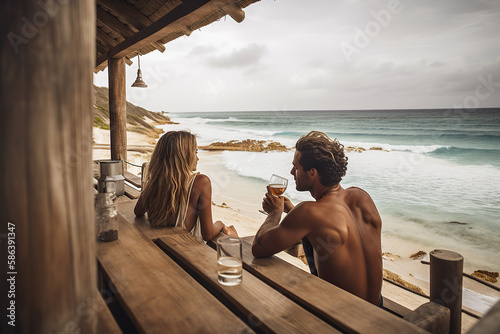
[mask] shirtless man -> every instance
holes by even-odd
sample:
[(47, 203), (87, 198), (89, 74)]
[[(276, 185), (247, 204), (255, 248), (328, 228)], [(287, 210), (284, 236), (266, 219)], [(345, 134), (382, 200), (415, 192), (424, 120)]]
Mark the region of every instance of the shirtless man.
[[(263, 209), (269, 214), (257, 233), (251, 250), (255, 257), (268, 257), (292, 246), (302, 239), (309, 261), (314, 255), (314, 264), (310, 263), (312, 274), (317, 267), (317, 276), (373, 304), (381, 306), (382, 268), (381, 239), (381, 219), (374, 203), (368, 193), (357, 187), (343, 189), (340, 185), (341, 178), (345, 175), (347, 162), (342, 145), (336, 140), (331, 140), (325, 133), (313, 131), (297, 140), (291, 173), (294, 177), (297, 191), (309, 191), (315, 200), (303, 202), (295, 206), (284, 196), (274, 197), (268, 189), (263, 202)], [(283, 212), (288, 213), (280, 224), (280, 220)], [(307, 254), (310, 244), (313, 250), (309, 250), (312, 254)]]

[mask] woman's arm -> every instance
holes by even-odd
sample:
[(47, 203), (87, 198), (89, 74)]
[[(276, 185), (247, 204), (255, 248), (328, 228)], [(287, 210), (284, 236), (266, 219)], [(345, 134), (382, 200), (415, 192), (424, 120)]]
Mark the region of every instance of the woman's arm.
[(213, 223), (212, 216), (212, 191), (210, 179), (206, 175), (198, 174), (194, 182), (192, 192), (199, 193), (196, 207), (200, 219), (202, 236), (205, 241), (211, 240), (222, 232), (224, 231), (227, 235), (238, 236), (234, 227), (228, 228), (220, 221)]
[(144, 207), (142, 199), (142, 196), (140, 196), (135, 206), (134, 211), (134, 212), (137, 217), (144, 215), (146, 213), (146, 209)]

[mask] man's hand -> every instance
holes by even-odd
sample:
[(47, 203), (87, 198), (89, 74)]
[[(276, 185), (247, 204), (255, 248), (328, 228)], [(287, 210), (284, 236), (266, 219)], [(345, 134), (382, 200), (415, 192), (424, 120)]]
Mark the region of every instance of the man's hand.
[(283, 196), (281, 196), (284, 200), (284, 212), (288, 214), (290, 211), (294, 209), (294, 205), (292, 203), (287, 197)]
[(284, 196), (276, 197), (271, 193), (269, 186), (267, 186), (267, 193), (266, 193), (262, 203), (263, 210), (267, 212), (268, 213), (270, 213), (275, 210), (280, 210), (278, 211), (283, 212), (285, 209), (284, 205), (285, 201), (285, 197)]

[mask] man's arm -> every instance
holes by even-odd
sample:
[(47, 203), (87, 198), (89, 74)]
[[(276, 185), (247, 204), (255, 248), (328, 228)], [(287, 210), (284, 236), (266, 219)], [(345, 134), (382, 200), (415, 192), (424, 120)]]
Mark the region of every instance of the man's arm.
[[(292, 246), (309, 233), (310, 229), (308, 223), (304, 220), (307, 215), (306, 211), (308, 206), (299, 204), (286, 216), (279, 225), (284, 205), (284, 198), (274, 197), (269, 191), (266, 195), (264, 207), (267, 207), (269, 213), (265, 221), (259, 229), (255, 237), (252, 247), (252, 253), (254, 257), (267, 257), (279, 252)], [(273, 208), (272, 211), (268, 209)]]

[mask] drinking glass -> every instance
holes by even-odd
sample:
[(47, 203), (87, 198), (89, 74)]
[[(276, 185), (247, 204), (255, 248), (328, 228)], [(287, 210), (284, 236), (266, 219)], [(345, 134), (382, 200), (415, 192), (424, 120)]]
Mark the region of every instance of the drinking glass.
[(226, 237), (222, 237), (217, 240), (217, 258), (218, 264), (217, 268), (218, 278), (218, 282), (223, 285), (230, 286), (234, 286), (240, 284), (242, 280), (242, 244), (241, 239), (227, 236)]
[[(281, 196), (285, 191), (287, 187), (289, 181), (285, 178), (275, 174), (274, 173), (271, 177), (268, 185), (272, 194), (277, 197)], [(259, 212), (266, 215), (269, 214), (263, 210), (259, 209)]]
[(270, 179), (269, 183), (269, 187), (272, 194), (277, 197), (281, 196), (285, 191), (287, 187), (289, 181), (285, 178), (275, 174), (273, 174)]

